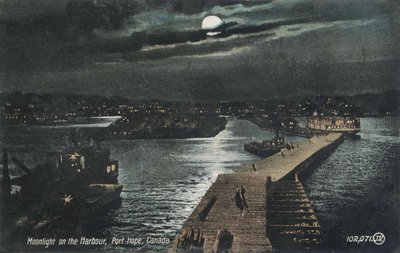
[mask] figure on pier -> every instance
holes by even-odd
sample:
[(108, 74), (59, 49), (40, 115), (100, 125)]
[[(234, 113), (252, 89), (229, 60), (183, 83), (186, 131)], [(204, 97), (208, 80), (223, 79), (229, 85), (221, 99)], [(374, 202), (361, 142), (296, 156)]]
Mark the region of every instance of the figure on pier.
[(236, 191), (235, 198), (236, 205), (242, 212), (242, 216), (243, 216), (245, 212), (246, 214), (246, 210), (248, 207), (245, 197), (245, 188), (242, 185), (238, 186)]

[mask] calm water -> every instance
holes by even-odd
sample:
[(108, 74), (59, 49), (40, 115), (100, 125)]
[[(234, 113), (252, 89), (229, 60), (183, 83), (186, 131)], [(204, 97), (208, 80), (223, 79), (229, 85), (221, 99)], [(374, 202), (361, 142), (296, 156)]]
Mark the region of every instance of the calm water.
[[(196, 206), (203, 195), (215, 180), (218, 174), (234, 172), (244, 164), (251, 163), (258, 158), (244, 151), (242, 145), (248, 142), (271, 138), (275, 133), (263, 131), (248, 121), (230, 118), (225, 130), (213, 138), (154, 140), (108, 141), (101, 144), (111, 150), (112, 158), (120, 161), (120, 183), (124, 184), (121, 206), (111, 211), (105, 220), (94, 229), (96, 233), (109, 237), (141, 237), (152, 236), (173, 238), (180, 227)], [(322, 225), (326, 239), (328, 248), (347, 248), (357, 250), (389, 250), (398, 241), (399, 229), (398, 187), (400, 158), (399, 157), (399, 119), (381, 119), (369, 118), (362, 120), (361, 140), (346, 139), (333, 153), (330, 157), (316, 166), (314, 170), (302, 179)], [(354, 235), (372, 235), (376, 232), (383, 232), (387, 238), (383, 246), (375, 246), (371, 243), (346, 243), (346, 237)], [(166, 249), (169, 245), (163, 246), (146, 245), (141, 247), (123, 247), (109, 246), (106, 250), (119, 251), (145, 251)], [(24, 151), (23, 158), (32, 162), (39, 160), (40, 151), (35, 151), (34, 144), (28, 152)], [(288, 136), (293, 142), (305, 139)], [(43, 143), (46, 143), (46, 136), (41, 136)], [(24, 142), (30, 141), (29, 136), (25, 136)], [(55, 145), (53, 137), (50, 145)]]
[[(346, 139), (343, 144), (338, 147), (329, 158), (319, 164), (313, 172), (306, 176), (303, 181), (308, 195), (312, 202), (327, 239), (328, 246), (334, 248), (348, 248), (364, 252), (399, 252), (399, 245), (400, 241), (399, 232), (400, 227), (399, 184), (400, 157), (399, 118), (385, 118), (381, 119), (367, 118), (361, 120), (361, 140)], [(371, 236), (378, 232), (382, 232), (387, 239), (382, 246), (377, 246), (372, 243), (346, 243), (347, 236)]]
[[(104, 146), (110, 148), (113, 158), (120, 160), (120, 182), (124, 185), (121, 208), (117, 209), (109, 216), (115, 223), (106, 228), (108, 234), (123, 236), (153, 236), (168, 237), (172, 240), (182, 224), (192, 212), (204, 194), (215, 180), (219, 173), (230, 173), (240, 168), (243, 164), (250, 163), (258, 158), (244, 151), (243, 145), (249, 142), (272, 138), (275, 133), (260, 130), (257, 126), (247, 121), (230, 118), (227, 124), (226, 129), (213, 138), (196, 138), (179, 140), (175, 139), (167, 140), (142, 140), (105, 142)], [(289, 137), (291, 141), (299, 141), (303, 138)], [(152, 249), (159, 249), (153, 245)]]

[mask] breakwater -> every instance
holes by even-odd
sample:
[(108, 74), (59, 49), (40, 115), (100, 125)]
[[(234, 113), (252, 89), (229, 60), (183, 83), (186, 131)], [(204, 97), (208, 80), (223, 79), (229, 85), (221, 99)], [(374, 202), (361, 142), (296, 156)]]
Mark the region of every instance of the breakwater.
[[(333, 149), (343, 141), (343, 134), (330, 134), (326, 136), (315, 137), (306, 142), (300, 144), (297, 148), (279, 153), (250, 165), (244, 167), (236, 173), (219, 175), (216, 181), (210, 188), (184, 224), (174, 240), (170, 252), (177, 252), (191, 250), (198, 250), (204, 252), (221, 252), (226, 249), (235, 252), (271, 252), (275, 245), (270, 241), (270, 233), (271, 227), (269, 223), (268, 196), (275, 189), (286, 190), (282, 195), (285, 208), (292, 206), (293, 210), (306, 210), (308, 214), (313, 214), (312, 208), (306, 196), (301, 196), (304, 192), (298, 177), (311, 164), (326, 156)], [(311, 217), (312, 227), (311, 233), (319, 234), (319, 225), (315, 217)], [(289, 227), (303, 227), (307, 228), (310, 224), (300, 222), (292, 224), (274, 224)], [(297, 237), (295, 243), (321, 243), (319, 238), (298, 241)], [(292, 188), (287, 188), (285, 182), (292, 182)], [(279, 235), (279, 231), (274, 233), (274, 239)], [(287, 198), (289, 194), (293, 194), (293, 198)], [(296, 232), (304, 234), (304, 230)], [(287, 237), (287, 241), (293, 237)]]

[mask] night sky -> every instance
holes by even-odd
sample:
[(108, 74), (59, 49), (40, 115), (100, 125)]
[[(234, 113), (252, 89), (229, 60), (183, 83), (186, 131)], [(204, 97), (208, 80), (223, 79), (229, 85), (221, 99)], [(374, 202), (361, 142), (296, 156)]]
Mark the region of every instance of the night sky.
[[(42, 93), (79, 93), (107, 95), (121, 95), (136, 99), (153, 99), (199, 101), (239, 100), (281, 98), (320, 94), (356, 94), (370, 92), (379, 92), (400, 87), (400, 5), (393, 0), (280, 0), (241, 4), (239, 0), (178, 0), (174, 1), (142, 0), (93, 0), (0, 0), (0, 92), (16, 91)], [(224, 21), (222, 33), (217, 36), (208, 36), (201, 28), (202, 19), (209, 15), (216, 15)]]

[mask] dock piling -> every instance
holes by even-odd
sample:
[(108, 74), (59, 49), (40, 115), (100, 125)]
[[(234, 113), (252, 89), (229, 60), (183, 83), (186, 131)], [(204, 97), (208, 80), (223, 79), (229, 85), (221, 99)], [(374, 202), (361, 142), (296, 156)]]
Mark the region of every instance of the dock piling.
[(11, 194), (11, 181), (9, 173), (8, 162), (8, 152), (7, 148), (3, 148), (2, 153), (2, 160), (3, 166), (2, 173), (3, 177), (2, 182), (2, 189), (4, 196), (5, 197), (9, 197)]

